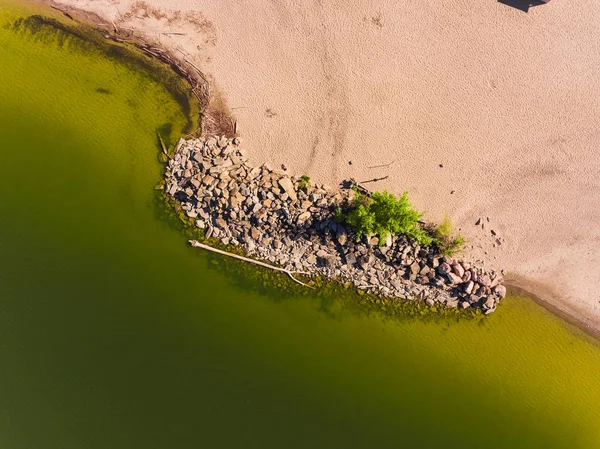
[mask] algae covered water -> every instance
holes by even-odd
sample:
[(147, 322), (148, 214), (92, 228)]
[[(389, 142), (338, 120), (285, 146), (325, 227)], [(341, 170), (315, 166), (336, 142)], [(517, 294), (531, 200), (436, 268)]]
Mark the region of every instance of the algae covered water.
[(161, 179), (156, 130), (171, 141), (188, 129), (190, 108), (167, 75), (159, 77), (146, 61), (91, 44), (57, 25), (39, 19), (19, 21), (34, 12), (0, 1), (0, 131), (0, 210), (0, 446), (8, 448), (346, 448), (600, 448), (600, 349), (597, 344), (527, 300), (510, 297), (496, 313), (484, 320), (429, 322), (414, 320), (386, 320), (333, 310), (318, 297), (278, 297), (275, 290), (242, 289), (232, 274), (212, 265), (217, 260), (187, 246), (182, 235), (159, 216), (154, 187)]

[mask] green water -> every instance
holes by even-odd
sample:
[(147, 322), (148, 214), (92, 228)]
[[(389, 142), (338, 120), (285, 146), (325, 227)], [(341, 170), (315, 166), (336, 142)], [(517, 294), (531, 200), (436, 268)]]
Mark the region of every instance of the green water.
[(156, 80), (130, 63), (122, 64), (71, 37), (38, 27), (38, 33), (5, 25), (27, 12), (0, 2), (0, 150), (0, 447), (17, 449), (128, 448), (600, 448), (600, 347), (527, 300), (511, 298), (491, 318), (450, 324), (384, 320), (325, 310), (319, 298), (276, 298), (240, 288), (231, 274), (214, 268), (207, 256), (186, 246), (182, 236), (158, 216), (153, 188), (161, 177), (155, 130), (178, 135), (188, 124), (183, 109)]

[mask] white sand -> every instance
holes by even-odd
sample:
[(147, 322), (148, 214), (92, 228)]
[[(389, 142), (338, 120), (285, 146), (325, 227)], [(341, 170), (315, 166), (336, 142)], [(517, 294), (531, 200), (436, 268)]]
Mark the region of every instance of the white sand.
[[(241, 134), (254, 162), (270, 162), (274, 167), (284, 162), (292, 173), (310, 175), (314, 180), (332, 185), (349, 176), (361, 180), (389, 175), (389, 179), (369, 185), (374, 189), (409, 190), (415, 205), (435, 220), (447, 213), (475, 247), (464, 256), (544, 285), (547, 299), (589, 324), (600, 328), (600, 255), (600, 72), (600, 3), (596, 0), (558, 0), (530, 9), (528, 14), (491, 0), (320, 1), (246, 0), (148, 0), (147, 7), (129, 0), (59, 0), (63, 3), (96, 12), (118, 24), (144, 30), (167, 47), (183, 49), (209, 75), (236, 117)], [(491, 218), (485, 231), (473, 224), (480, 216)], [(494, 229), (506, 242), (496, 248), (489, 229)], [(395, 160), (391, 168), (367, 168)], [(164, 35), (164, 31), (182, 32), (186, 35)]]

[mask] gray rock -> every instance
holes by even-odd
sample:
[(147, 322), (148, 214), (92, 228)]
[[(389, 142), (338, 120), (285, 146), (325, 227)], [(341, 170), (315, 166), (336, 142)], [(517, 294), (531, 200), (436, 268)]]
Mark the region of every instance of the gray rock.
[(279, 185), (284, 191), (293, 201), (297, 201), (297, 195), (291, 180), (286, 175), (278, 180)]
[(471, 271), (465, 271), (464, 275), (462, 277), (463, 282), (467, 282), (471, 281), (471, 277), (472, 277)]
[(447, 262), (443, 262), (438, 268), (437, 270), (440, 275), (446, 275), (450, 273), (451, 271), (451, 267)]
[(462, 279), (462, 278), (464, 274), (464, 269), (461, 264), (458, 263), (452, 267), (452, 270), (454, 274), (455, 274)]
[(463, 309), (469, 308), (470, 307), (470, 303), (468, 301), (464, 301), (460, 303), (460, 307)]
[(494, 289), (494, 293), (496, 293), (500, 298), (504, 298), (506, 295), (507, 291), (505, 286), (503, 285), (497, 285)]
[(332, 268), (335, 267), (336, 263), (336, 257), (332, 255), (327, 254), (321, 257), (320, 256), (320, 261), (324, 266), (328, 268)]
[(374, 247), (378, 246), (379, 242), (379, 238), (375, 236), (374, 236), (370, 238), (368, 242), (372, 247)]
[(478, 282), (482, 285), (488, 287), (491, 285), (491, 280), (488, 274), (485, 274), (480, 277), (479, 276)]
[(495, 301), (493, 297), (491, 296), (487, 298), (488, 299), (484, 302), (483, 307), (484, 309), (488, 310), (494, 308), (495, 304)]
[(474, 286), (475, 285), (473, 281), (468, 281), (464, 289), (465, 293), (470, 294), (472, 293)]
[(347, 265), (351, 267), (353, 267), (356, 262), (356, 259), (353, 253), (351, 252), (349, 252), (345, 257)]
[(298, 216), (297, 220), (298, 224), (303, 224), (311, 217), (311, 213), (308, 211), (306, 211)]
[(411, 280), (415, 280), (421, 269), (419, 263), (416, 261), (414, 261), (410, 266), (410, 270), (409, 279)]
[(451, 272), (446, 275), (450, 283), (454, 285), (458, 285), (458, 284), (462, 283), (462, 278)]
[(430, 307), (433, 307), (435, 303), (433, 299), (431, 298), (427, 298), (425, 301), (426, 305)]
[(390, 247), (392, 246), (392, 235), (387, 235), (386, 240), (385, 238), (384, 246), (389, 248)]

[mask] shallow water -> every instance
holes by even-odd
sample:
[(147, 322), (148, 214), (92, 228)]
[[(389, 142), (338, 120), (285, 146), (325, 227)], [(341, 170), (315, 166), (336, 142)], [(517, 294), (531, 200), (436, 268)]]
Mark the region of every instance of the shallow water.
[[(600, 349), (597, 344), (526, 299), (510, 298), (490, 319), (453, 322), (394, 321), (325, 310), (321, 299), (313, 297), (279, 299), (240, 288), (231, 275), (213, 267), (211, 258), (187, 246), (183, 237), (158, 216), (153, 188), (161, 176), (155, 130), (172, 128), (172, 139), (188, 124), (180, 105), (148, 75), (62, 35), (0, 26), (0, 127), (2, 131), (0, 181), (0, 446), (10, 448), (332, 448), (600, 448)], [(1, 2), (1, 25), (10, 24), (21, 11)]]

